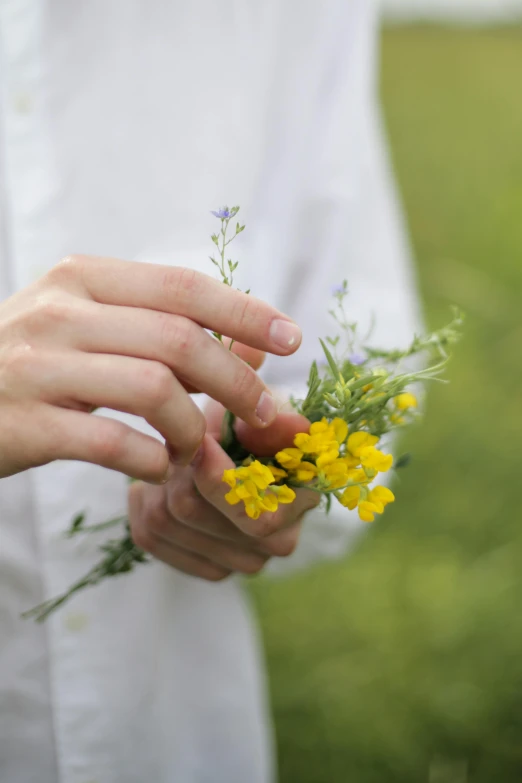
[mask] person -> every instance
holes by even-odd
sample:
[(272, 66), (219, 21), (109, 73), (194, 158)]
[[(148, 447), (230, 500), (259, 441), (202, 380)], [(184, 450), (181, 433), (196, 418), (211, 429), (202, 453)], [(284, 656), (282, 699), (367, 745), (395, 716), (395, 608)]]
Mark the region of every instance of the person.
[[(0, 310), (0, 678), (0, 780), (12, 783), (139, 783), (269, 783), (275, 775), (262, 654), (241, 575), (261, 571), (274, 576), (344, 553), (363, 526), (343, 508), (326, 517), (308, 491), (292, 506), (248, 522), (223, 501), (222, 471), (228, 459), (217, 443), (223, 404), (239, 415), (238, 436), (258, 453), (285, 445), (304, 423), (294, 414), (278, 413), (272, 395), (302, 394), (311, 360), (319, 356), (318, 338), (333, 331), (327, 314), (331, 287), (347, 277), (350, 285), (350, 317), (366, 325), (375, 309), (378, 317), (373, 339), (384, 347), (407, 342), (418, 321), (418, 306), (406, 239), (383, 141), (376, 98), (377, 9), (370, 0), (177, 2), (134, 0), (98, 0), (74, 4), (15, 1), (0, 4), (0, 264), (2, 303)], [(93, 524), (128, 509), (135, 541), (155, 557), (152, 563), (86, 591), (42, 626), (20, 619), (20, 612), (67, 587), (92, 564), (98, 539), (73, 543), (62, 535), (74, 514), (84, 508)], [(209, 210), (232, 200), (240, 206), (248, 229), (236, 240), (238, 286), (252, 297), (210, 280), (206, 236), (216, 228)], [(207, 330), (219, 331), (242, 343), (235, 358), (214, 341)], [(142, 479), (127, 490), (126, 474)], [(270, 354), (258, 376), (264, 350)]]

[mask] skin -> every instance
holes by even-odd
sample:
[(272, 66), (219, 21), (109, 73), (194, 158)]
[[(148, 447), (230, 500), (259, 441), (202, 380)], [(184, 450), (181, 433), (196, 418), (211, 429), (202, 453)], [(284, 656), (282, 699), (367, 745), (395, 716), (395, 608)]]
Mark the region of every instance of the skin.
[[(163, 486), (151, 486), (141, 482), (131, 485), (129, 492), (129, 516), (133, 538), (138, 546), (177, 570), (210, 581), (220, 581), (233, 573), (252, 574), (259, 572), (271, 557), (285, 557), (293, 552), (298, 543), (303, 515), (319, 503), (318, 493), (298, 489), (296, 499), (292, 504), (280, 506), (276, 512), (262, 514), (258, 520), (248, 519), (241, 505), (231, 506), (223, 498), (229, 488), (222, 481), (223, 470), (235, 466), (219, 445), (220, 427), (224, 409), (213, 401), (206, 410), (207, 434), (192, 464), (177, 468), (171, 480)], [(309, 423), (307, 419), (294, 413), (280, 413), (269, 427), (259, 430), (242, 421), (237, 422), (236, 432), (243, 445), (258, 456), (269, 456), (292, 444), (294, 434), (308, 430)], [(233, 347), (252, 364), (257, 367), (263, 357), (241, 346)]]
[[(277, 404), (251, 365), (227, 350), (205, 330), (216, 331), (260, 351), (289, 356), (300, 346), (301, 332), (289, 318), (267, 304), (192, 270), (87, 256), (72, 256), (59, 263), (48, 274), (0, 305), (0, 478), (58, 459), (80, 460), (101, 465), (148, 482), (166, 482), (178, 487), (185, 466), (190, 463), (205, 438), (208, 423), (189, 393), (201, 390), (241, 418), (253, 430), (267, 428), (277, 416)], [(120, 422), (90, 413), (98, 406), (143, 416), (165, 439), (170, 448)], [(206, 450), (205, 472), (216, 469), (215, 440)], [(209, 491), (199, 471), (197, 477), (205, 492)]]

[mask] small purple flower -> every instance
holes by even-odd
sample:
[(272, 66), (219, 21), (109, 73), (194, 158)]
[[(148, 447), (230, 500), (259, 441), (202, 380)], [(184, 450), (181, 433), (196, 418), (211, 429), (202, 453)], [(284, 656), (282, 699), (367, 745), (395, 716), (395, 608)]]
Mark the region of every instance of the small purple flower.
[(331, 290), (331, 293), (333, 296), (337, 296), (342, 294), (346, 291), (343, 284), (339, 284), (334, 286), (333, 286)]
[(226, 219), (231, 218), (232, 214), (228, 207), (223, 207), (215, 211), (212, 210), (211, 213), (216, 217), (220, 219)]
[(360, 354), (356, 353), (353, 353), (349, 358), (350, 363), (355, 366), (359, 366), (363, 364), (366, 360), (364, 356)]

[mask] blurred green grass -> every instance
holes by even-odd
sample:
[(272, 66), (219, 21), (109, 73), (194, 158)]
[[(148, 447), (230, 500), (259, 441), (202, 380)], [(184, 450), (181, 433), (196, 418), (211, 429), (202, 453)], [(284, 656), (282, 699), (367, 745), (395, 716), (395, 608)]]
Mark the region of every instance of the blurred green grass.
[(316, 568), (284, 582), (259, 582), (253, 585), (266, 639), (282, 783), (389, 783), (522, 781), (522, 600), (522, 28), (468, 30), (431, 27), (388, 28), (383, 34), (382, 93), (394, 161), (410, 226), (429, 326), (445, 323), (450, 302), (460, 304), (468, 313), (465, 339), (458, 348), (450, 370), (451, 386), (432, 387), (425, 421), (407, 436), (405, 448), (414, 452), (414, 462), (400, 481), (398, 502), (345, 561)]

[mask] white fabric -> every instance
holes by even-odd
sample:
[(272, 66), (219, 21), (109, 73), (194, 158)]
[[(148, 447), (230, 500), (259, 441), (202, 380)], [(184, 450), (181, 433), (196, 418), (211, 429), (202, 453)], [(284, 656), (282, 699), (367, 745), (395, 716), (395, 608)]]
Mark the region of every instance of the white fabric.
[[(375, 339), (383, 345), (406, 341), (417, 319), (414, 289), (375, 107), (376, 17), (370, 0), (194, 0), (190, 2), (163, 0), (0, 0), (0, 284), (3, 297), (31, 282), (68, 253), (79, 252), (174, 263), (209, 271), (207, 237), (216, 227), (209, 210), (227, 202), (240, 204), (248, 229), (233, 248), (242, 262), (238, 282), (296, 317), (304, 328), (305, 342), (295, 359), (268, 361), (266, 373), (270, 381), (295, 388), (302, 386), (311, 359), (319, 354), (318, 337), (332, 327), (325, 317), (331, 286), (346, 277), (352, 287), (351, 312), (364, 322), (373, 308), (380, 317)], [(264, 783), (273, 779), (270, 722), (267, 718), (262, 660), (240, 580), (208, 585), (155, 563), (84, 593), (43, 627), (19, 620), (19, 612), (60, 591), (94, 562), (96, 541), (70, 542), (61, 535), (75, 511), (86, 508), (93, 523), (126, 509), (126, 481), (119, 475), (80, 463), (57, 463), (0, 481), (0, 781), (8, 783)], [(327, 519), (318, 514), (309, 520), (297, 554), (272, 566), (273, 571), (289, 570), (319, 557), (341, 555), (362, 525), (345, 512)]]

